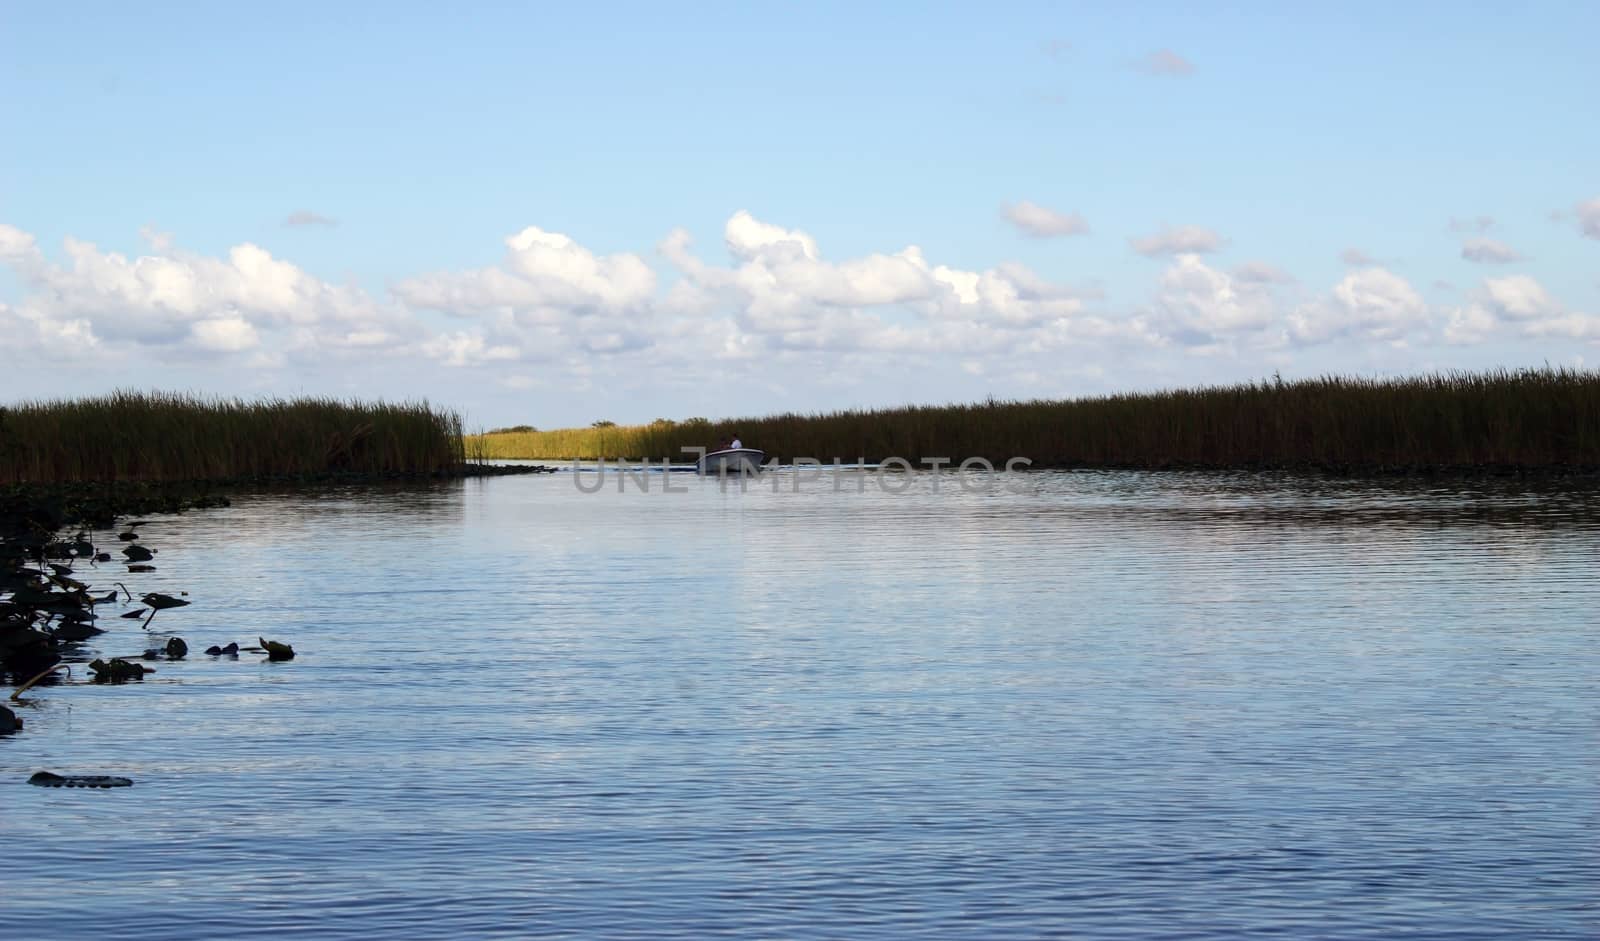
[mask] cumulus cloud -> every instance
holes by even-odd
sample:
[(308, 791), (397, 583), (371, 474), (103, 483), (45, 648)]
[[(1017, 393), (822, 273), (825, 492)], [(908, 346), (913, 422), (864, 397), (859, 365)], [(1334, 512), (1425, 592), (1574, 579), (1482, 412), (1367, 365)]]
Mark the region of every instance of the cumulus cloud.
[(217, 352), (239, 352), (255, 348), (260, 342), (259, 333), (250, 322), (239, 316), (230, 316), (197, 321), (190, 324), (190, 334), (195, 345), (201, 349)]
[(1590, 238), (1600, 239), (1600, 197), (1577, 204), (1574, 208), (1574, 214), (1578, 222), (1579, 228), (1583, 235)]
[(1064, 213), (1027, 201), (1021, 201), (1002, 207), (1002, 214), (1009, 222), (1026, 235), (1042, 238), (1087, 234), (1089, 230), (1088, 222), (1078, 212)]
[(1484, 282), (1484, 289), (1488, 302), (1499, 316), (1515, 320), (1525, 320), (1550, 315), (1558, 310), (1556, 303), (1543, 286), (1533, 278), (1525, 275), (1515, 275), (1496, 279), (1489, 279)]
[(515, 345), (491, 342), (482, 332), (456, 331), (451, 333), (438, 335), (424, 342), (421, 346), (422, 353), (448, 366), (456, 367), (477, 366), (492, 362), (514, 360), (520, 357), (521, 352)]
[(284, 219), (284, 225), (292, 227), (317, 226), (332, 227), (338, 224), (337, 220), (309, 210), (302, 209), (291, 213)]
[(1278, 320), (1277, 300), (1270, 290), (1270, 282), (1247, 280), (1207, 266), (1196, 254), (1179, 255), (1162, 276), (1155, 308), (1166, 331), (1187, 345), (1203, 345), (1247, 332), (1259, 331)]
[(1461, 250), (1461, 258), (1481, 264), (1506, 264), (1522, 260), (1523, 256), (1508, 245), (1492, 239), (1479, 237), (1465, 240)]
[(1296, 343), (1309, 344), (1348, 338), (1355, 338), (1396, 342), (1402, 340), (1408, 333), (1425, 325), (1429, 314), (1428, 306), (1407, 280), (1381, 267), (1370, 267), (1350, 273), (1337, 283), (1328, 297), (1317, 299), (1298, 308), (1288, 319), (1288, 334)]
[(1494, 316), (1480, 304), (1470, 304), (1449, 311), (1442, 335), (1446, 342), (1453, 345), (1470, 345), (1480, 343), (1487, 339), (1497, 326)]
[[(241, 369), (377, 355), (487, 370), (490, 382), (535, 372), (553, 382), (690, 380), (711, 361), (750, 380), (774, 383), (785, 367), (806, 374), (833, 367), (853, 375), (913, 374), (998, 377), (1102, 360), (1115, 353), (1293, 357), (1308, 345), (1345, 341), (1402, 344), (1426, 337), (1453, 343), (1491, 342), (1500, 337), (1600, 340), (1595, 317), (1565, 309), (1537, 282), (1523, 274), (1491, 279), (1457, 296), (1454, 310), (1429, 308), (1409, 282), (1361, 254), (1343, 277), (1319, 294), (1265, 260), (1215, 267), (1205, 255), (1225, 247), (1223, 236), (1200, 226), (1170, 227), (1131, 242), (1134, 250), (1163, 261), (1147, 302), (1117, 307), (1099, 292), (1052, 279), (1014, 261), (968, 267), (928, 256), (916, 245), (833, 258), (809, 232), (738, 211), (727, 218), (719, 240), (702, 253), (683, 229), (668, 233), (652, 258), (629, 250), (598, 250), (562, 233), (529, 225), (501, 240), (499, 258), (486, 265), (425, 273), (399, 280), (382, 296), (324, 280), (248, 241), (214, 255), (185, 251), (168, 234), (144, 230), (145, 247), (127, 255), (72, 238), (43, 249), (29, 232), (0, 224), (0, 262), (16, 274), (22, 299), (0, 302), (0, 345), (27, 359), (111, 360), (222, 362)], [(1060, 235), (1078, 231), (1082, 219), (1029, 203), (1005, 206), (1005, 216), (1029, 234)]]
[(680, 316), (703, 317), (721, 312), (732, 317), (740, 329), (782, 347), (932, 351), (958, 349), (964, 344), (1009, 343), (1006, 332), (1036, 330), (1081, 312), (1084, 292), (1049, 282), (1021, 265), (1007, 264), (980, 271), (930, 263), (917, 246), (836, 261), (824, 258), (810, 234), (763, 222), (742, 211), (729, 218), (723, 239), (734, 264), (726, 267), (708, 263), (696, 255), (688, 232), (675, 229), (658, 248), (683, 278), (665, 298), (664, 310)]
[(1593, 315), (1569, 311), (1539, 282), (1527, 275), (1515, 275), (1502, 278), (1486, 279), (1465, 305), (1452, 311), (1444, 336), (1452, 343), (1479, 342), (1498, 331), (1509, 329), (1528, 337), (1567, 337), (1577, 339), (1598, 339), (1600, 334), (1595, 328), (1600, 321)]
[(1600, 316), (1582, 313), (1572, 313), (1552, 317), (1529, 324), (1525, 331), (1529, 336), (1540, 337), (1557, 337), (1600, 342)]
[(641, 313), (653, 298), (657, 286), (655, 273), (643, 259), (632, 253), (597, 255), (568, 236), (530, 226), (503, 240), (507, 250), (498, 266), (457, 272), (438, 272), (403, 280), (392, 288), (396, 297), (409, 306), (465, 316), (488, 311), (506, 311), (519, 324), (569, 324), (574, 318), (593, 317), (608, 322)]
[(1147, 74), (1178, 77), (1191, 75), (1195, 71), (1195, 67), (1189, 60), (1169, 49), (1161, 49), (1150, 53), (1138, 61), (1137, 68)]
[(34, 324), (38, 336), (60, 342), (86, 342), (181, 347), (213, 353), (241, 352), (258, 348), (269, 330), (286, 339), (300, 335), (334, 347), (351, 334), (381, 332), (395, 337), (403, 312), (376, 301), (357, 288), (326, 283), (252, 243), (238, 244), (220, 258), (176, 249), (170, 236), (145, 230), (151, 253), (131, 257), (70, 237), (63, 240), (64, 263), (49, 260), (30, 234), (11, 226), (0, 226), (0, 259), (14, 271), (27, 294), (19, 306), (19, 316)]
[(762, 222), (754, 218), (748, 211), (740, 210), (733, 215), (725, 225), (725, 242), (729, 251), (737, 257), (748, 260), (764, 256), (799, 256), (810, 259), (818, 258), (818, 250), (814, 239), (806, 233)]
[(1210, 229), (1196, 225), (1185, 225), (1174, 227), (1166, 227), (1151, 236), (1129, 240), (1135, 252), (1151, 257), (1165, 255), (1202, 254), (1216, 252), (1222, 248), (1225, 241), (1221, 235)]

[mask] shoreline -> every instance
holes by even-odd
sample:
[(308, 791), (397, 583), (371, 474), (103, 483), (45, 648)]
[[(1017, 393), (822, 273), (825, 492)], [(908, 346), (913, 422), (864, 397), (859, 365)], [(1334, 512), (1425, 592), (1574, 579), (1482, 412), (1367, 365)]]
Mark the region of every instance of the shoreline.
[(1600, 472), (1600, 371), (1567, 366), (1372, 378), (1336, 376), (1130, 392), (1066, 399), (1005, 400), (772, 414), (710, 420), (699, 417), (628, 426), (599, 421), (588, 427), (519, 430), (515, 427), (463, 439), (468, 454), (494, 459), (644, 458), (677, 461), (714, 441), (738, 438), (770, 457), (878, 462), (895, 456), (917, 466), (926, 460), (984, 458), (999, 467), (1012, 457), (1031, 459), (1035, 468), (1267, 470), (1347, 475), (1410, 476), (1586, 475)]
[[(1056, 462), (1035, 462), (1018, 470), (1023, 473), (1042, 471), (1255, 474), (1335, 478), (1412, 479), (1450, 479), (1523, 478), (1545, 480), (1577, 480), (1600, 479), (1600, 465), (1534, 464), (1375, 464), (1320, 462), (1286, 463), (1251, 462), (1220, 464), (1185, 462), (1148, 463)], [(570, 472), (575, 461), (579, 470), (594, 470), (602, 460), (609, 465), (662, 467), (661, 459), (640, 457), (574, 458), (537, 458), (556, 464), (548, 470)], [(839, 459), (838, 468), (876, 470), (882, 465), (880, 460)], [(834, 469), (832, 458), (817, 465), (797, 464), (788, 459), (777, 465), (789, 470), (796, 467)], [(697, 466), (692, 462), (672, 462), (667, 465), (673, 472), (692, 472)], [(959, 473), (958, 461), (940, 465), (940, 474)], [(1004, 461), (991, 461), (997, 473), (1003, 470)], [(928, 464), (914, 469), (920, 472), (931, 472)], [(502, 460), (535, 460), (506, 457)]]

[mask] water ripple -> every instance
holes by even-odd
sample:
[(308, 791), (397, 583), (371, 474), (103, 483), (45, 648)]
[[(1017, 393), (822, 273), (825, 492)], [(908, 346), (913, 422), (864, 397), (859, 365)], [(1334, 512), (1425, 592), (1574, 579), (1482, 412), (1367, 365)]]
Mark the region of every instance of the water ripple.
[[(162, 618), (196, 647), (265, 635), (293, 641), (301, 657), (287, 665), (203, 658), (164, 666), (140, 688), (46, 688), (26, 710), (27, 734), (0, 740), (8, 853), (3, 913), (6, 937), (128, 939), (240, 937), (887, 938), (1578, 937), (1598, 934), (1600, 763), (1594, 748), (1600, 498), (1586, 485), (1510, 482), (1465, 485), (1145, 473), (1037, 473), (1020, 493), (914, 482), (903, 496), (847, 473), (839, 493), (826, 481), (734, 492), (688, 477), (689, 493), (578, 493), (569, 475), (473, 481), (422, 488), (265, 494), (150, 526), (163, 565), (139, 590), (188, 590), (196, 605)], [(134, 776), (134, 789), (89, 793), (22, 786), (35, 769)], [(143, 640), (119, 623), (99, 650), (132, 653)]]

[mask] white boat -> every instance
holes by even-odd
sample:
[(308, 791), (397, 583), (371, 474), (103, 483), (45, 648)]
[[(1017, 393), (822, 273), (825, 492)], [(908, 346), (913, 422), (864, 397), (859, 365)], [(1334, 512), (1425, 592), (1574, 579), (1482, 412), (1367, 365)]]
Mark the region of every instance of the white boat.
[(705, 475), (738, 475), (759, 473), (765, 456), (762, 450), (750, 448), (730, 448), (705, 454), (698, 463), (698, 473)]

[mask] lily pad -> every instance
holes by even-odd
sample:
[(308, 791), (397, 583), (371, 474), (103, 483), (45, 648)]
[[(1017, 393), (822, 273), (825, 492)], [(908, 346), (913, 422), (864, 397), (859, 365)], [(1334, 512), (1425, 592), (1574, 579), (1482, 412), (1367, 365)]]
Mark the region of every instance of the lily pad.
[(147, 612), (147, 609), (142, 608), (124, 613), (119, 617), (126, 619), (137, 619), (145, 616)]
[(144, 595), (141, 600), (155, 610), (160, 610), (190, 605), (189, 601), (164, 594), (151, 592)]
[(128, 566), (129, 573), (146, 573), (156, 571), (156, 567), (148, 564), (132, 564)]
[(188, 654), (188, 646), (182, 638), (178, 637), (171, 637), (165, 646), (165, 653), (168, 658), (173, 660), (182, 659)]
[(74, 642), (82, 641), (99, 634), (104, 633), (104, 631), (84, 622), (66, 622), (56, 627), (53, 632), (54, 637), (59, 641)]
[(154, 551), (135, 544), (131, 544), (122, 550), (123, 555), (131, 562), (145, 562), (153, 559)]

